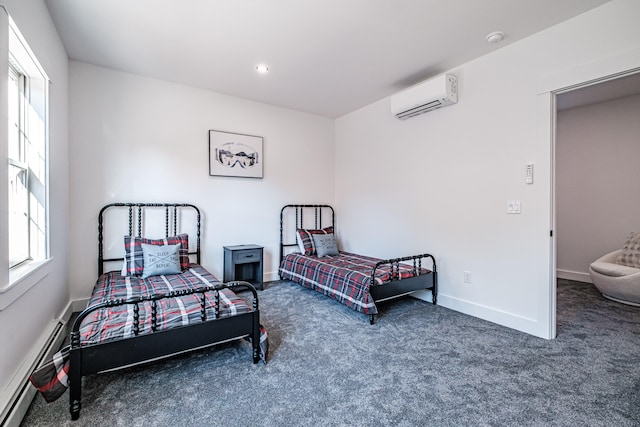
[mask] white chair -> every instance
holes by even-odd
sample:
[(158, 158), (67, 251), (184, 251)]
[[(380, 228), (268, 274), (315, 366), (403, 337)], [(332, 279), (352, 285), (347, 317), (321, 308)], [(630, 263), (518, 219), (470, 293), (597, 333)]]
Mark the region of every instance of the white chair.
[(591, 264), (589, 269), (593, 284), (606, 298), (626, 304), (640, 306), (640, 268), (631, 267), (617, 263), (618, 256), (622, 253), (624, 249), (619, 249), (603, 256)]

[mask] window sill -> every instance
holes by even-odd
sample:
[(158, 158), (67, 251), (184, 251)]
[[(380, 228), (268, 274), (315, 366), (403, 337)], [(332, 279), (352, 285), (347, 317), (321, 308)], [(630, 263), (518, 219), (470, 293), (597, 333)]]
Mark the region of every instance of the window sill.
[(48, 275), (48, 271), (44, 267), (52, 261), (52, 257), (44, 260), (29, 262), (22, 266), (10, 270), (9, 275), (9, 284), (0, 288), (0, 311), (2, 311), (14, 302), (30, 289), (42, 280)]

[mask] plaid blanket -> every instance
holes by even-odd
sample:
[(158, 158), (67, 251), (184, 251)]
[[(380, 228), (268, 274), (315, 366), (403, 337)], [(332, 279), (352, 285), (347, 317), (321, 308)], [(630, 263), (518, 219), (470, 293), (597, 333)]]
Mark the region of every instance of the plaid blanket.
[[(368, 314), (378, 314), (377, 308), (369, 292), (372, 269), (380, 259), (340, 251), (339, 255), (320, 257), (303, 255), (299, 253), (292, 253), (285, 256), (280, 267), (279, 272), (283, 279), (290, 280), (317, 291), (334, 299), (356, 311)], [(377, 286), (390, 282), (391, 276), (389, 264), (378, 268), (374, 279)], [(414, 276), (413, 267), (405, 264), (400, 264), (400, 279)], [(423, 268), (420, 274), (427, 274), (429, 270)]]
[[(195, 289), (203, 286), (220, 284), (218, 280), (200, 265), (193, 264), (181, 274), (154, 276), (142, 280), (139, 276), (123, 276), (118, 272), (114, 271), (104, 274), (98, 279), (88, 306), (111, 300), (122, 298), (126, 299), (141, 295), (164, 294), (185, 289)], [(82, 345), (94, 344), (134, 336), (134, 305), (128, 304), (95, 311), (83, 320), (80, 330)], [(165, 299), (157, 301), (157, 331), (179, 326), (184, 326), (194, 322), (200, 322), (200, 294), (193, 294), (175, 298)], [(250, 312), (251, 308), (228, 288), (220, 291), (219, 317), (225, 317)], [(152, 332), (152, 314), (150, 301), (139, 304), (139, 334)], [(213, 292), (207, 292), (206, 297), (206, 309), (207, 319), (213, 319), (215, 315), (215, 300)]]
[(29, 380), (41, 393), (47, 402), (52, 402), (59, 398), (64, 393), (68, 386), (68, 379), (70, 346), (66, 346), (54, 355), (52, 359), (32, 373)]
[[(154, 276), (144, 279), (134, 276), (124, 277), (118, 272), (110, 272), (103, 275), (98, 279), (88, 306), (119, 298), (129, 298), (142, 295), (165, 294), (169, 292), (185, 289), (193, 289), (207, 285), (215, 285), (221, 283), (206, 270), (199, 265), (193, 264), (183, 274), (160, 276)], [(134, 336), (134, 305), (127, 304), (94, 311), (83, 320), (80, 327), (81, 345), (87, 345)], [(35, 371), (30, 377), (30, 381), (43, 395), (48, 402), (56, 400), (66, 389), (68, 385), (69, 357), (70, 351), (68, 346), (55, 354), (53, 358)], [(173, 298), (162, 299), (157, 302), (156, 331), (201, 322), (200, 311), (200, 293)], [(250, 312), (252, 309), (244, 300), (228, 289), (224, 289), (219, 292), (219, 318)], [(139, 334), (152, 333), (151, 302), (139, 303)], [(260, 356), (265, 364), (268, 357), (268, 337), (266, 329), (260, 324)], [(208, 319), (215, 319), (215, 292), (207, 292), (205, 306)]]
[[(53, 358), (34, 371), (29, 378), (34, 387), (39, 391), (47, 402), (52, 402), (58, 399), (65, 392), (68, 387), (68, 375), (70, 364), (69, 358), (70, 354), (70, 346), (66, 346), (51, 357)], [(266, 329), (260, 324), (260, 358), (266, 365), (267, 361), (269, 347), (268, 340), (268, 334)], [(245, 338), (251, 343), (251, 337)]]

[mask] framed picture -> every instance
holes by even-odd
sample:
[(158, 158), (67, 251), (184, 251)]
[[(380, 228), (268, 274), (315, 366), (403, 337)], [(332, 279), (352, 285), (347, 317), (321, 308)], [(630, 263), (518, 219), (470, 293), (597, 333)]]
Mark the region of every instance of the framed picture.
[(256, 178), (263, 178), (263, 137), (213, 130), (209, 130), (209, 176), (216, 176), (243, 177)]

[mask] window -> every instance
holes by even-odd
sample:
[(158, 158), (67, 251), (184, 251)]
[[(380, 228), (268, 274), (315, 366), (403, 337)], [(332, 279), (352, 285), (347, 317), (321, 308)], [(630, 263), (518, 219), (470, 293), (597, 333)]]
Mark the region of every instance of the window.
[(10, 23), (8, 86), (8, 111), (9, 125), (8, 148), (9, 198), (8, 202), (9, 218), (9, 263), (11, 268), (23, 265), (31, 261), (41, 261), (48, 257), (47, 208), (47, 127), (48, 79), (26, 43), (15, 26)]

